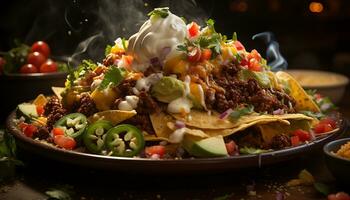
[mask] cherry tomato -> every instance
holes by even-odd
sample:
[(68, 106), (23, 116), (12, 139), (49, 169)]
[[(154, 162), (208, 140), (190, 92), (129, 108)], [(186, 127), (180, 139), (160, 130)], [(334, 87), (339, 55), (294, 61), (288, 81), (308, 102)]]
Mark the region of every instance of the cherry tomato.
[(6, 65), (6, 60), (2, 57), (0, 55), (0, 76), (2, 74), (5, 63)]
[(26, 126), (23, 131), (26, 136), (32, 138), (35, 132), (37, 132), (38, 128), (37, 130), (37, 127), (31, 124), (30, 124)]
[(232, 155), (230, 156), (237, 154), (237, 147), (236, 143), (232, 140), (230, 142), (226, 143), (225, 142), (226, 149), (229, 155)]
[(329, 124), (332, 128), (336, 128), (337, 124), (336, 126), (336, 121), (334, 119), (327, 117), (329, 118), (325, 118), (319, 121), (321, 122), (318, 123), (323, 124)]
[(199, 47), (194, 47), (190, 49), (188, 53), (188, 60), (191, 62), (198, 62), (200, 60), (201, 56), (201, 51)]
[(56, 128), (58, 127), (52, 129), (53, 136), (54, 135), (55, 136), (60, 135), (64, 135), (64, 130), (60, 128)]
[(145, 149), (145, 152), (147, 156), (151, 156), (155, 154), (159, 155), (160, 158), (163, 157), (164, 153), (165, 155), (165, 147), (161, 145), (157, 145), (153, 146), (147, 147)]
[(26, 74), (31, 73), (37, 73), (38, 71), (37, 67), (33, 66), (35, 65), (30, 64), (27, 64), (23, 65), (20, 69), (20, 73)]
[(56, 62), (53, 61), (49, 59), (50, 60), (48, 60), (44, 63), (41, 65), (39, 70), (41, 73), (45, 73), (56, 72), (57, 70), (57, 66)]
[(32, 64), (38, 68), (46, 61), (46, 57), (42, 54), (39, 52), (33, 52), (29, 54), (27, 58), (27, 63)]
[(238, 51), (243, 50), (245, 50), (245, 47), (238, 41), (234, 41), (234, 44), (236, 48)]
[(306, 131), (301, 129), (299, 129), (295, 130), (292, 134), (292, 135), (297, 136), (298, 136), (300, 141), (303, 142), (307, 141), (311, 139), (311, 137), (310, 133)]
[(298, 146), (300, 144), (300, 140), (298, 136), (293, 136), (289, 139), (291, 140), (291, 144), (294, 148), (294, 146)]
[(39, 116), (41, 116), (44, 112), (44, 106), (36, 106), (36, 110)]
[(199, 35), (199, 30), (200, 28), (198, 24), (194, 22), (192, 22), (192, 23), (188, 25), (188, 31), (190, 38)]
[(38, 41), (34, 43), (31, 47), (31, 52), (39, 52), (47, 58), (49, 57), (50, 53), (50, 48), (47, 43), (46, 43), (43, 41)]
[(333, 194), (328, 195), (328, 200), (350, 200), (350, 195), (344, 192), (337, 192), (339, 193)]
[(54, 143), (60, 147), (64, 148), (65, 149), (70, 150), (74, 149), (76, 145), (76, 141), (72, 138), (68, 136), (62, 135), (57, 135), (55, 136), (54, 137)]
[(202, 49), (201, 54), (201, 55), (200, 61), (210, 60), (210, 59), (212, 55), (212, 51), (209, 49)]

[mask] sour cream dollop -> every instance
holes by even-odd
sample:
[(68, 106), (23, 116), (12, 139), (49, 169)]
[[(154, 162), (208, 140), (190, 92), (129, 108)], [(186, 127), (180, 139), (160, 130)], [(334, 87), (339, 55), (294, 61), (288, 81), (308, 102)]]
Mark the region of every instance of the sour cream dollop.
[(176, 54), (176, 49), (179, 44), (183, 43), (187, 34), (187, 30), (185, 22), (179, 17), (173, 14), (169, 10), (169, 14), (166, 18), (159, 17), (155, 17), (148, 20), (143, 24), (138, 32), (129, 38), (128, 53), (133, 55), (135, 59), (132, 66), (134, 70), (139, 71), (145, 71), (149, 67), (151, 59), (157, 57), (162, 64), (168, 56)]

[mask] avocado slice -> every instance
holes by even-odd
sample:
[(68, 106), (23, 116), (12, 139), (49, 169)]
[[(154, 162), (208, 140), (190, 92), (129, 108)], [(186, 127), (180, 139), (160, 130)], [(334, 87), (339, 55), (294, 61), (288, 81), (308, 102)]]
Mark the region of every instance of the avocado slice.
[(214, 137), (210, 137), (205, 139), (197, 140), (197, 141), (193, 138), (189, 137), (185, 137), (182, 144), (185, 150), (191, 155), (198, 157), (214, 157), (227, 156), (228, 154), (226, 148), (225, 143), (222, 136), (218, 136)]
[(19, 116), (23, 116), (27, 119), (29, 120), (33, 118), (37, 118), (38, 116), (37, 110), (36, 109), (36, 105), (29, 103), (23, 103), (18, 105), (17, 114)]

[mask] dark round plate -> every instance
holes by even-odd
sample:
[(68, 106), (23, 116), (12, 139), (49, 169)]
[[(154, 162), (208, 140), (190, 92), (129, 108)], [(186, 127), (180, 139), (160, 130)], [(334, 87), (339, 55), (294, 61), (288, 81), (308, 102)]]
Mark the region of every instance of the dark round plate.
[(156, 160), (140, 158), (135, 158), (113, 157), (105, 156), (66, 150), (57, 148), (53, 146), (45, 144), (27, 137), (17, 128), (14, 122), (15, 116), (16, 116), (14, 111), (8, 117), (6, 125), (8, 130), (15, 138), (18, 146), (28, 152), (61, 162), (78, 165), (89, 168), (124, 171), (124, 172), (133, 173), (133, 172), (151, 174), (155, 173), (159, 174), (164, 173), (184, 173), (221, 172), (236, 169), (265, 166), (284, 161), (303, 155), (315, 149), (320, 148), (326, 143), (332, 140), (345, 131), (346, 127), (346, 122), (341, 117), (340, 122), (340, 128), (333, 133), (309, 143), (295, 147), (256, 155), (244, 155), (233, 157), (205, 158), (198, 158), (175, 160)]

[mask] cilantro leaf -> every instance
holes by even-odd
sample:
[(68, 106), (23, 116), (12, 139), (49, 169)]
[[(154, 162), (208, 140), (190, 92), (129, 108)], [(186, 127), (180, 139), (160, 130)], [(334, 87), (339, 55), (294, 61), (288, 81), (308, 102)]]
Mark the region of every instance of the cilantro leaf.
[(68, 88), (72, 86), (74, 86), (74, 82), (78, 79), (84, 77), (88, 72), (92, 71), (97, 68), (97, 64), (96, 64), (91, 60), (83, 60), (81, 64), (75, 70), (70, 66), (69, 65), (67, 66), (69, 74), (68, 74), (66, 83), (66, 87)]
[(106, 56), (111, 53), (112, 46), (111, 45), (107, 45), (105, 49), (105, 56)]
[(123, 80), (126, 74), (126, 70), (123, 68), (119, 68), (115, 66), (111, 65), (105, 74), (103, 79), (98, 89), (101, 90), (105, 89), (111, 84), (115, 86), (119, 85)]
[(234, 110), (229, 116), (229, 117), (232, 121), (236, 121), (237, 120), (242, 116), (252, 113), (254, 111), (254, 107), (253, 105), (249, 105), (246, 107), (239, 108), (241, 107), (239, 107)]
[(169, 9), (168, 7), (165, 7), (161, 8), (156, 8), (152, 11), (149, 14), (148, 12), (148, 16), (153, 17), (157, 17), (166, 18), (169, 14)]
[(122, 45), (125, 51), (127, 51), (127, 47), (128, 49), (127, 44), (127, 40), (124, 38), (122, 38)]

